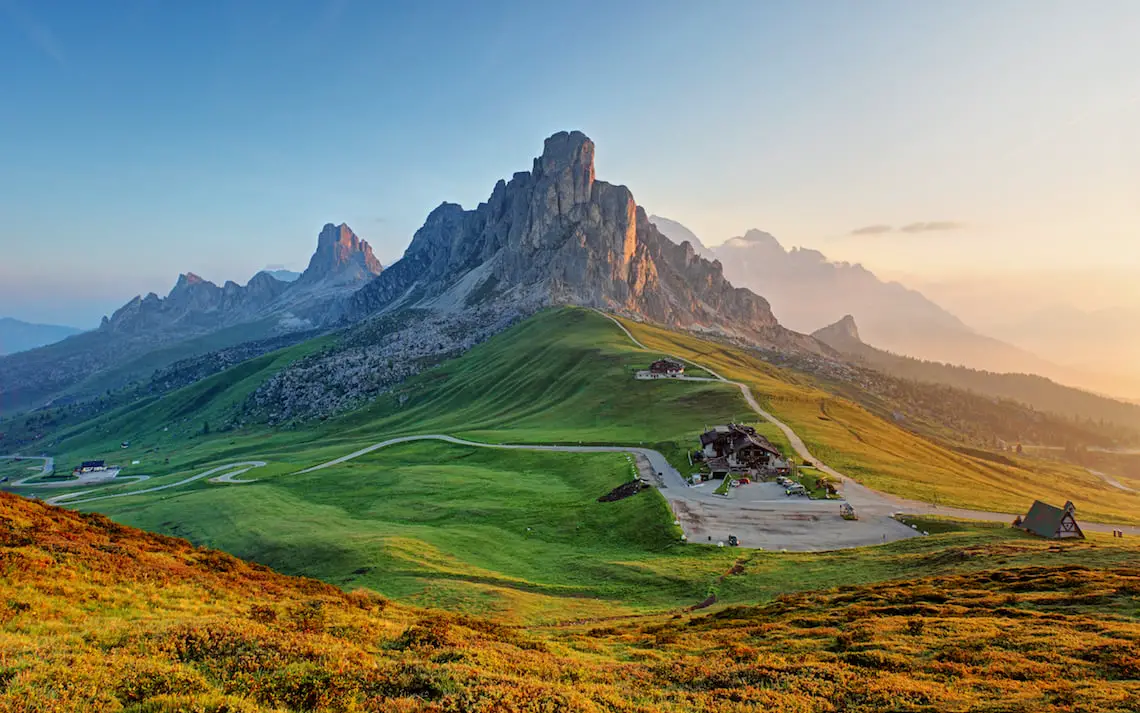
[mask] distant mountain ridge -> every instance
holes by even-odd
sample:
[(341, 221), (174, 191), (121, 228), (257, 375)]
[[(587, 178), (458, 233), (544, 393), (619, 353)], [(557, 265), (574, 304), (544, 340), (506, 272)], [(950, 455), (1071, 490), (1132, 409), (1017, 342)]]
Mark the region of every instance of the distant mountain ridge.
[(302, 273), (286, 269), (282, 267), (273, 266), (264, 269), (258, 272), (266, 274), (273, 278), (283, 282), (293, 282), (300, 278)]
[[(221, 287), (192, 273), (183, 273), (165, 298), (152, 293), (135, 297), (103, 320), (99, 328), (50, 345), (0, 359), (0, 412), (35, 406), (80, 384), (88, 377), (174, 344), (231, 328), (235, 331), (210, 343), (211, 348), (229, 347), (244, 341), (307, 329), (327, 323), (341, 301), (383, 270), (367, 242), (358, 238), (347, 225), (326, 224), (318, 237), (317, 247), (306, 271), (293, 282), (280, 281), (264, 270), (256, 274), (244, 286), (228, 280)], [(168, 361), (189, 355), (170, 354)], [(167, 364), (159, 359), (156, 368)]]
[(542, 155), (534, 160), (532, 171), (515, 173), (509, 181), (499, 180), (487, 201), (470, 210), (446, 202), (433, 210), (412, 240), (403, 257), (352, 297), (348, 315), (353, 319), (406, 306), (450, 310), (495, 300), (535, 306), (577, 305), (603, 308), (677, 327), (799, 348), (819, 349), (815, 341), (782, 328), (765, 299), (749, 290), (733, 286), (725, 277), (720, 265), (697, 256), (693, 245), (677, 245), (660, 233), (626, 187), (595, 179), (594, 143), (580, 131), (556, 133), (545, 141)]
[[(776, 316), (789, 328), (807, 333), (833, 323), (845, 313), (857, 319), (864, 337), (888, 350), (920, 358), (1002, 372), (1059, 373), (1061, 368), (1029, 352), (976, 332), (955, 316), (920, 293), (898, 283), (884, 281), (859, 264), (829, 261), (820, 251), (801, 248), (785, 249), (772, 234), (753, 229), (709, 250), (724, 267), (725, 276), (735, 283), (758, 291), (768, 299)], [(677, 222), (663, 219), (661, 231), (675, 241), (692, 240), (695, 236)]]
[(0, 317), (0, 356), (24, 351), (56, 342), (82, 331), (76, 328), (66, 326), (30, 323), (8, 317)]
[(854, 318), (849, 314), (836, 323), (815, 331), (813, 336), (837, 351), (870, 367), (896, 377), (948, 386), (992, 397), (1010, 399), (1040, 410), (1072, 418), (1105, 421), (1133, 429), (1140, 429), (1140, 405), (1113, 399), (1054, 382), (1042, 376), (1018, 373), (997, 373), (911, 358), (876, 348), (862, 341)]

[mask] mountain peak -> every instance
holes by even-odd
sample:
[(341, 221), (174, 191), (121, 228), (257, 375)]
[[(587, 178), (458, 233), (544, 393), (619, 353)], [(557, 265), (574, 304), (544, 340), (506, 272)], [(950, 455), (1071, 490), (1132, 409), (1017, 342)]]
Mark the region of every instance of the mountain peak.
[(539, 161), (545, 173), (549, 173), (548, 169), (555, 170), (581, 165), (589, 170), (591, 177), (593, 177), (595, 144), (582, 131), (562, 131), (554, 134), (545, 140), (543, 152)]
[(797, 341), (812, 350), (819, 345), (781, 329), (764, 298), (729, 284), (719, 263), (695, 256), (692, 243), (678, 245), (666, 238), (650, 220), (627, 187), (594, 179), (594, 143), (580, 131), (556, 133), (545, 140), (541, 155), (534, 160), (532, 173), (518, 172), (508, 181), (497, 181), (488, 200), (468, 211), (448, 203), (435, 209), (414, 236), (402, 259), (353, 295), (348, 312), (356, 318), (383, 310), (414, 306), (451, 312), (499, 300), (528, 309), (546, 305), (582, 305), (636, 315), (661, 323), (772, 343)]
[(760, 248), (771, 251), (786, 252), (778, 240), (770, 233), (756, 229), (749, 229), (744, 235), (731, 238), (724, 243), (724, 247), (737, 248)]
[(192, 272), (189, 272), (180, 274), (176, 283), (175, 289), (182, 287), (186, 287), (207, 282), (205, 279)]
[(566, 132), (562, 130), (546, 139), (541, 157), (535, 159), (533, 173), (536, 180), (545, 178), (554, 180), (559, 186), (559, 198), (568, 200), (570, 205), (560, 205), (563, 210), (570, 206), (585, 203), (590, 200), (595, 179), (594, 155), (596, 146), (585, 134), (579, 131)]
[(862, 342), (856, 322), (852, 315), (847, 314), (838, 321), (832, 324), (813, 332), (812, 336), (840, 351), (848, 351), (852, 346), (862, 344)]
[(213, 283), (203, 278), (192, 272), (187, 272), (179, 275), (175, 285), (170, 292), (168, 296), (177, 296), (192, 290), (198, 290), (210, 287), (217, 287)]
[(309, 283), (331, 277), (337, 282), (357, 281), (370, 279), (381, 272), (382, 268), (379, 262), (375, 257), (369, 244), (357, 236), (347, 224), (336, 225), (329, 223), (324, 226), (319, 235), (317, 248), (299, 281)]
[(847, 314), (832, 326), (842, 330), (848, 335), (856, 339), (860, 339), (858, 328), (854, 316)]

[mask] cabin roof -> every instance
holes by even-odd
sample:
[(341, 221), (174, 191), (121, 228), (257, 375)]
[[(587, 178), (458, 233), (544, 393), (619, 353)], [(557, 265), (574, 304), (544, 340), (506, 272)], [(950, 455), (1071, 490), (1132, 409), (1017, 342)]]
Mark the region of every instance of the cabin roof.
[(1043, 537), (1051, 538), (1056, 537), (1061, 528), (1061, 524), (1066, 515), (1071, 515), (1074, 509), (1071, 503), (1066, 503), (1065, 508), (1059, 508), (1037, 500), (1033, 504), (1021, 524), (1022, 529)]

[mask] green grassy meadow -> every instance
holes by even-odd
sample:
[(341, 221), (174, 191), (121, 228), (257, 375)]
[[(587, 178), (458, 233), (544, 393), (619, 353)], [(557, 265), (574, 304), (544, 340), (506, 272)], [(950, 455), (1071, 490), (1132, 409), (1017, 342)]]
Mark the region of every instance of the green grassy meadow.
[[(867, 549), (792, 555), (681, 545), (665, 500), (653, 489), (614, 504), (595, 499), (630, 478), (625, 455), (493, 451), (434, 442), (398, 445), (316, 473), (297, 472), (394, 436), (442, 433), (488, 442), (639, 445), (661, 449), (684, 473), (692, 471), (685, 455), (704, 426), (731, 421), (751, 423), (788, 453), (782, 433), (757, 419), (735, 387), (716, 383), (635, 380), (632, 375), (662, 354), (637, 349), (608, 319), (587, 309), (545, 311), (344, 416), (291, 429), (253, 424), (224, 433), (216, 430), (229, 411), (275, 371), (328, 345), (335, 335), (264, 355), (158, 399), (132, 404), (55, 435), (60, 470), (92, 457), (125, 464), (123, 475), (150, 474), (146, 483), (102, 487), (87, 497), (171, 485), (217, 465), (250, 459), (269, 462), (245, 475), (257, 483), (225, 486), (201, 480), (164, 491), (78, 504), (77, 509), (106, 513), (117, 521), (219, 548), (290, 574), (308, 575), (348, 588), (364, 586), (414, 604), (498, 615), (532, 623), (624, 615), (690, 606), (715, 592), (724, 602), (756, 603), (786, 592), (969, 569), (975, 555), (942, 557), (944, 551), (1001, 551), (1003, 561), (1028, 564), (1070, 561), (1073, 546), (1057, 552), (1010, 529), (968, 529)], [(806, 377), (776, 369), (745, 352), (632, 323), (638, 337), (663, 353), (680, 353), (751, 385), (758, 399), (796, 429), (820, 458), (875, 488), (949, 504), (1021, 510), (1037, 491), (1050, 500), (1065, 499), (1067, 472), (990, 464), (939, 448), (813, 387)], [(1080, 556), (1112, 562), (1136, 552), (1120, 543), (1093, 539)], [(1116, 516), (1127, 511), (1126, 501), (1073, 497), (1083, 515)]]

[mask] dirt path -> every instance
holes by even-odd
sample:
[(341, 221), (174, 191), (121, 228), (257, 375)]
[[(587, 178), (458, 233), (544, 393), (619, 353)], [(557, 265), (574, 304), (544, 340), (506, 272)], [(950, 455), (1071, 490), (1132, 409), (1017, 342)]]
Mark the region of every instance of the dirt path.
[(1135, 493), (1136, 492), (1140, 492), (1135, 489), (1128, 486), (1124, 485), (1109, 475), (1100, 471), (1091, 469), (1087, 469), (1091, 474), (1095, 475), (1114, 487), (1121, 490)]

